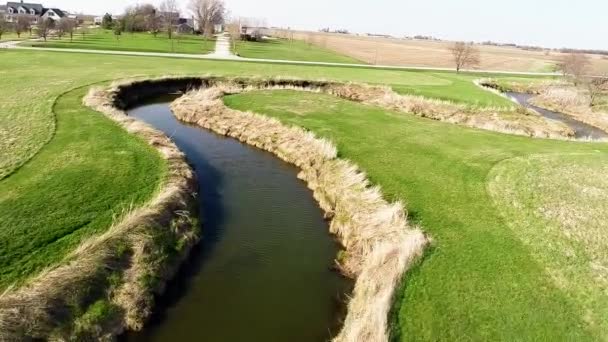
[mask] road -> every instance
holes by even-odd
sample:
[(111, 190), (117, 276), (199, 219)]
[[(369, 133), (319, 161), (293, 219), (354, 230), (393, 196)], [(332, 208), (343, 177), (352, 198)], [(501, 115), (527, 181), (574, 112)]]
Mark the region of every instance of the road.
[[(230, 52), (230, 44), (227, 36), (219, 36), (216, 45), (216, 49), (213, 53), (204, 55), (172, 53), (142, 52), (105, 50), (74, 49), (68, 48), (48, 48), (19, 46), (20, 41), (9, 41), (0, 43), (0, 48), (26, 50), (75, 53), (98, 54), (133, 56), (162, 57), (190, 59), (213, 60), (233, 61), (267, 63), (320, 66), (330, 66), (373, 69), (408, 70), (441, 71), (453, 71), (455, 69), (411, 66), (377, 65), (358, 64), (323, 62), (298, 61), (290, 60), (260, 59), (237, 57)], [(463, 69), (462, 72), (521, 75), (526, 76), (556, 76), (561, 75), (558, 73), (521, 72), (497, 70), (477, 70)]]

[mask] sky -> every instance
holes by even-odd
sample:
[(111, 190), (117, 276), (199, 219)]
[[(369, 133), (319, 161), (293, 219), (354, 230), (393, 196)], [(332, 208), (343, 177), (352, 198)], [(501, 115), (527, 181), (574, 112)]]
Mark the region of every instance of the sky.
[[(399, 37), (403, 36), (426, 35), (451, 40), (503, 42), (557, 48), (561, 47), (608, 50), (608, 0), (416, 0), (311, 0), (303, 1), (281, 0), (224, 0), (231, 13), (237, 16), (263, 18), (272, 26), (312, 30), (328, 27), (332, 29), (345, 29), (357, 33), (376, 33), (389, 34)], [(146, 2), (159, 4), (161, 0), (104, 0), (100, 1), (82, 0), (41, 0), (48, 7), (57, 7), (74, 12), (83, 12), (88, 14), (121, 13), (126, 6)], [(189, 0), (178, 0), (188, 17), (187, 6)]]

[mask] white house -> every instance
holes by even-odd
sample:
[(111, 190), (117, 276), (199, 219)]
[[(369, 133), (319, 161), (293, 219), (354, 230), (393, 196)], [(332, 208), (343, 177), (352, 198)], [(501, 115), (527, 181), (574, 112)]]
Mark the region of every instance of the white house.
[(36, 3), (26, 3), (22, 0), (19, 2), (7, 2), (6, 6), (6, 12), (5, 14), (8, 22), (14, 22), (18, 16), (26, 16), (30, 17), (33, 24), (38, 23), (40, 18), (46, 19), (46, 17), (55, 21), (59, 21), (67, 17), (67, 13), (57, 8), (45, 8), (42, 4)]

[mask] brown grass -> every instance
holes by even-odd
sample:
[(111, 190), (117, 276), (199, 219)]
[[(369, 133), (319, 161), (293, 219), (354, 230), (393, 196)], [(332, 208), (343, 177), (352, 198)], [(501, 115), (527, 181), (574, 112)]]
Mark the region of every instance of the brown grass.
[[(294, 39), (307, 41), (311, 43), (363, 61), (371, 64), (405, 66), (413, 66), (443, 68), (455, 68), (449, 48), (451, 42), (443, 41), (431, 41), (409, 40), (360, 36), (314, 32), (296, 31), (270, 30), (270, 34), (279, 37), (289, 37), (293, 34)], [(547, 55), (542, 51), (528, 51), (512, 47), (500, 47), (479, 45), (481, 57), (481, 63), (478, 69), (489, 70), (499, 70), (521, 72), (549, 72), (552, 65), (559, 61), (562, 54), (557, 52)], [(592, 71), (599, 74), (608, 71), (608, 60), (594, 55), (589, 55), (592, 62)]]
[(350, 162), (336, 158), (336, 148), (329, 142), (299, 128), (285, 126), (277, 120), (256, 114), (237, 111), (225, 107), (222, 100), (223, 95), (243, 90), (230, 86), (220, 86), (191, 92), (174, 102), (171, 107), (178, 118), (271, 152), (280, 158), (299, 167), (301, 171), (299, 177), (306, 181), (327, 217), (331, 219), (330, 230), (339, 238), (346, 250), (346, 256), (339, 265), (345, 273), (357, 279), (352, 299), (348, 305), (348, 313), (341, 333), (336, 337), (335, 341), (388, 341), (388, 313), (391, 307), (395, 288), (413, 261), (420, 256), (428, 241), (421, 231), (408, 225), (403, 207), (400, 203), (389, 203), (384, 200), (379, 187), (372, 187), (364, 174)]
[[(190, 211), (194, 201), (195, 182), (194, 175), (183, 155), (167, 137), (147, 125), (128, 117), (121, 111), (112, 106), (118, 87), (109, 90), (93, 89), (84, 100), (85, 104), (101, 112), (124, 127), (127, 131), (140, 137), (156, 148), (163, 158), (167, 160), (168, 172), (160, 190), (150, 202), (129, 212), (106, 232), (84, 242), (60, 265), (47, 269), (22, 287), (5, 291), (0, 297), (0, 340), (9, 341), (35, 338), (69, 340), (110, 338), (125, 329), (139, 329), (150, 314), (155, 293), (162, 290), (165, 281), (171, 277), (179, 263), (199, 237)], [(94, 302), (105, 301), (114, 310), (85, 326), (77, 324), (78, 319)], [(150, 277), (155, 277), (159, 280), (153, 284), (144, 280)], [(176, 254), (171, 249), (176, 246), (182, 246)], [(162, 246), (158, 241), (163, 241), (168, 245)], [(169, 241), (176, 243), (170, 246)]]
[(570, 115), (583, 122), (601, 129), (608, 132), (608, 112), (604, 109), (598, 109), (594, 110), (589, 104), (590, 102), (589, 97), (584, 91), (573, 86), (563, 85), (558, 86), (550, 86), (543, 89), (538, 96), (530, 100), (534, 105)]

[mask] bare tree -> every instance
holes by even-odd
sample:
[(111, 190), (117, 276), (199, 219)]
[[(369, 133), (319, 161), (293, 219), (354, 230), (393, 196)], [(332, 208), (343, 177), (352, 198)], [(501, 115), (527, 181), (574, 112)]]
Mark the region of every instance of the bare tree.
[(583, 80), (583, 82), (587, 90), (589, 96), (590, 104), (589, 102), (590, 107), (596, 106), (598, 101), (602, 95), (608, 92), (608, 75), (597, 77), (588, 77)]
[(0, 41), (2, 37), (2, 36), (8, 29), (8, 24), (4, 17), (5, 16), (0, 15)]
[(204, 35), (208, 37), (212, 35), (214, 25), (223, 24), (224, 22), (226, 12), (225, 5), (223, 0), (190, 0), (189, 8), (194, 16), (198, 23), (198, 28)]
[(174, 28), (178, 23), (179, 19), (179, 8), (177, 4), (176, 0), (164, 0), (160, 6), (160, 14), (162, 18), (162, 24), (167, 35), (170, 40), (173, 38)]
[(45, 43), (51, 30), (54, 26), (54, 22), (52, 19), (46, 18), (40, 20), (37, 26), (37, 33), (39, 37), (44, 39)]
[(124, 23), (122, 20), (115, 20), (113, 23), (113, 33), (116, 39), (116, 40), (120, 40), (120, 36), (122, 35)]
[(59, 36), (61, 37), (66, 34), (69, 35), (71, 43), (73, 41), (73, 37), (75, 28), (77, 23), (76, 20), (75, 20), (68, 18), (64, 18), (59, 22), (58, 29), (57, 31)]
[(472, 44), (468, 44), (464, 42), (455, 42), (449, 49), (453, 57), (453, 61), (456, 66), (456, 71), (459, 72), (462, 68), (478, 66), (480, 62), (480, 56), (479, 49), (471, 43)]
[(230, 20), (226, 26), (226, 29), (230, 37), (234, 53), (238, 54), (237, 49), (237, 42), (241, 40), (242, 39), (241, 24), (241, 19), (237, 19), (235, 18), (231, 20)]
[(562, 56), (558, 64), (558, 69), (562, 72), (564, 76), (568, 76), (572, 77), (574, 84), (578, 85), (582, 82), (586, 72), (590, 64), (590, 61), (586, 54), (579, 53), (572, 53)]
[(18, 15), (14, 26), (15, 32), (19, 39), (23, 32), (30, 30), (31, 26), (31, 20), (29, 16), (25, 15)]

